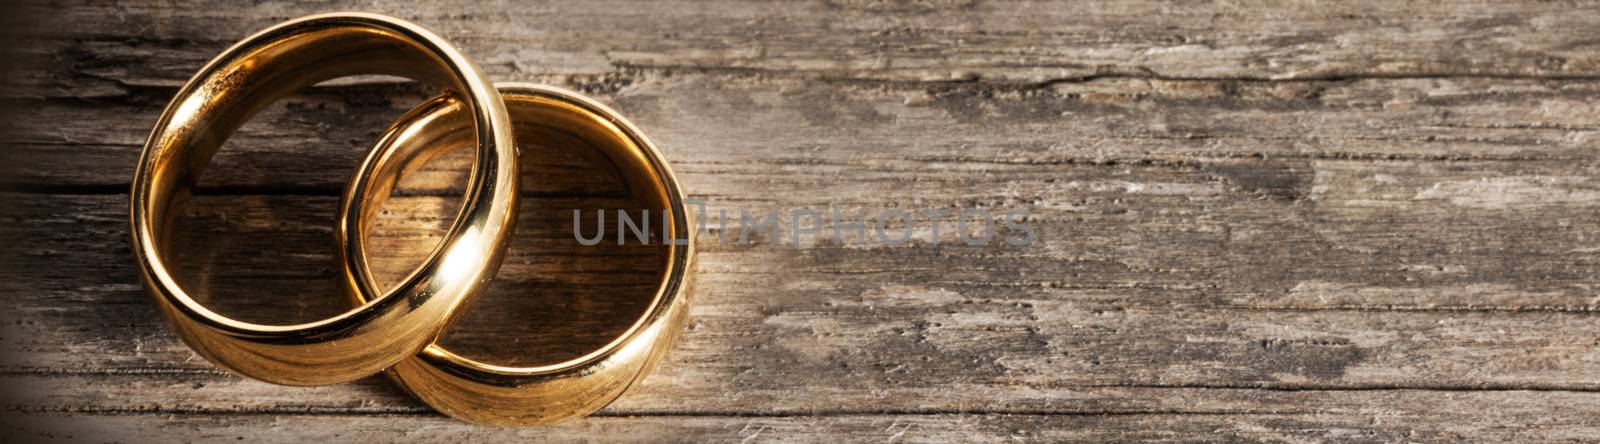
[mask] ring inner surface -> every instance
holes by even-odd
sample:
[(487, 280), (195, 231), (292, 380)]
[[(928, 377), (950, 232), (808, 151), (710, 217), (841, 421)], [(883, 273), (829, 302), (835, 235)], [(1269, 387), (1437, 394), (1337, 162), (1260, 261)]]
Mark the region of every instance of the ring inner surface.
[[(325, 26), (284, 28), (274, 35), (257, 36), (205, 71), (206, 75), (174, 100), (174, 112), (159, 127), (147, 172), (150, 181), (146, 212), (158, 259), (183, 276), (173, 276), (183, 291), (200, 303), (214, 302), (209, 290), (195, 294), (194, 289), (208, 290), (219, 285), (210, 281), (219, 262), (237, 261), (224, 257), (234, 253), (217, 250), (231, 246), (262, 244), (258, 241), (213, 241), (205, 251), (178, 250), (171, 247), (204, 245), (176, 232), (183, 225), (186, 236), (193, 229), (196, 209), (184, 210), (204, 169), (229, 137), (259, 112), (286, 96), (325, 80), (354, 75), (392, 75), (413, 79), (445, 90), (448, 95), (467, 88), (457, 80), (449, 63), (419, 41), (396, 30), (358, 24)], [(275, 316), (284, 310), (264, 307), (284, 301), (243, 302), (228, 300), (229, 316), (258, 317), (264, 312)], [(290, 210), (286, 219), (272, 220), (279, 212), (268, 210), (256, 213), (250, 205), (261, 205), (263, 200), (230, 199), (253, 211), (245, 217), (263, 217), (267, 220), (249, 220), (247, 225), (293, 224), (299, 210)], [(291, 279), (259, 279), (250, 288), (265, 287), (282, 291)], [(309, 319), (293, 319), (287, 323), (307, 322), (328, 317), (327, 313), (311, 313)], [(468, 146), (476, 141), (471, 130), (466, 135)], [(199, 282), (187, 278), (196, 274), (207, 277)], [(211, 227), (211, 231), (234, 230), (228, 227)], [(303, 306), (296, 318), (307, 317)], [(339, 306), (339, 312), (354, 311)], [(468, 118), (468, 129), (475, 128)]]
[[(669, 192), (643, 148), (629, 134), (594, 111), (558, 97), (501, 90), (516, 131), (523, 198), (517, 227), (497, 277), (436, 344), (459, 357), (496, 366), (535, 367), (564, 363), (599, 350), (625, 334), (658, 302), (672, 250), (663, 240), (682, 220), (664, 224), (663, 209), (670, 208)], [(433, 112), (408, 114), (410, 121), (396, 125), (424, 125), (428, 143), (392, 147), (395, 153), (372, 179), (380, 187), (399, 179), (400, 196), (385, 202), (373, 201), (364, 217), (361, 239), (377, 288), (392, 288), (405, 269), (404, 258), (431, 243), (442, 229), (437, 213), (449, 201), (435, 196), (405, 196), (407, 188), (432, 188), (440, 178), (404, 175), (430, 160), (447, 163), (464, 152), (470, 141), (464, 114), (448, 106), (434, 106)], [(623, 228), (623, 242), (618, 242), (618, 210), (649, 234), (648, 242), (641, 242), (631, 228)], [(593, 238), (600, 233), (600, 242), (584, 246), (577, 237)], [(574, 210), (579, 211), (578, 232), (574, 233)], [(649, 209), (649, 224), (643, 224), (644, 210)], [(597, 212), (604, 212), (604, 225), (599, 225)]]

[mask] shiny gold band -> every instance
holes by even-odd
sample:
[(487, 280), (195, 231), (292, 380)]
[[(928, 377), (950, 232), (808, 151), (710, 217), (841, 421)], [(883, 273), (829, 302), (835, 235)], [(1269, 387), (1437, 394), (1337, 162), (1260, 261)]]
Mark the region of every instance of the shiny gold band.
[[(389, 371), (391, 377), (412, 394), (442, 412), (470, 421), (503, 425), (539, 424), (588, 414), (608, 404), (645, 375), (664, 354), (682, 328), (688, 310), (695, 229), (684, 206), (684, 195), (663, 157), (639, 131), (612, 110), (579, 94), (551, 87), (522, 84), (498, 84), (522, 146), (534, 146), (533, 141), (555, 137), (577, 137), (594, 146), (619, 169), (630, 190), (656, 208), (665, 208), (668, 237), (660, 240), (669, 251), (663, 279), (644, 314), (621, 336), (584, 356), (558, 364), (534, 367), (506, 367), (479, 362), (431, 345), (421, 354), (403, 361)], [(390, 134), (409, 134), (413, 137), (385, 137), (374, 151), (373, 157), (352, 180), (355, 186), (388, 191), (406, 170), (462, 145), (466, 122), (459, 115), (460, 105), (442, 97), (418, 107), (391, 126)], [(363, 253), (366, 229), (361, 229), (345, 248), (357, 254), (348, 257), (345, 266), (363, 279), (355, 281), (357, 298), (378, 293)], [(341, 224), (367, 227), (386, 194), (348, 195), (362, 200), (343, 202), (341, 213)]]
[[(168, 320), (193, 349), (216, 364), (253, 378), (290, 385), (313, 385), (343, 382), (370, 375), (422, 351), (450, 323), (462, 301), (476, 293), (495, 273), (515, 215), (517, 176), (512, 128), (502, 100), (476, 67), (443, 39), (419, 27), (394, 18), (362, 13), (338, 13), (311, 16), (286, 22), (249, 37), (215, 58), (183, 87), (160, 118), (146, 144), (133, 181), (131, 212), (133, 249), (147, 287)], [(228, 136), (255, 113), (285, 95), (320, 81), (354, 74), (387, 74), (411, 78), (443, 88), (450, 99), (466, 109), (476, 154), (466, 197), (442, 245), (395, 289), (339, 316), (311, 323), (283, 326), (261, 325), (234, 320), (203, 307), (173, 278), (165, 263), (170, 223), (212, 156)], [(380, 191), (356, 182), (346, 190), (346, 201), (358, 201)], [(344, 257), (359, 256), (358, 243), (342, 242)], [(342, 239), (355, 238), (355, 226), (342, 223), (338, 230)], [(345, 276), (351, 282), (366, 279), (359, 274)], [(342, 213), (341, 222), (353, 217)]]

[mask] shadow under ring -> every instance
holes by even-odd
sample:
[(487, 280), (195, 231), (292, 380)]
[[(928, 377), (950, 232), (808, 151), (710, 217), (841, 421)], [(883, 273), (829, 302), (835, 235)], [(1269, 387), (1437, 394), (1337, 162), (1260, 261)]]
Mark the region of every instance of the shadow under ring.
[[(136, 168), (130, 203), (132, 248), (145, 285), (165, 317), (191, 349), (217, 365), (252, 378), (288, 385), (319, 385), (344, 382), (375, 374), (424, 349), (458, 316), (457, 307), (480, 290), (497, 271), (507, 235), (513, 228), (518, 177), (513, 133), (502, 99), (477, 67), (441, 37), (400, 19), (366, 13), (331, 13), (287, 21), (246, 38), (212, 60), (181, 89), (154, 126)], [(395, 75), (421, 81), (444, 90), (446, 99), (463, 107), (475, 153), (466, 197), (442, 243), (395, 289), (372, 298), (370, 302), (325, 320), (293, 325), (264, 325), (235, 320), (202, 306), (175, 280), (167, 266), (173, 220), (214, 154), (229, 137), (253, 115), (284, 96), (324, 80), (359, 74)], [(336, 234), (342, 247), (354, 229), (342, 215)], [(354, 183), (345, 189), (346, 201), (375, 191)], [(345, 287), (362, 276), (346, 274)], [(340, 258), (353, 254), (341, 249)]]
[[(607, 405), (644, 377), (669, 349), (686, 321), (691, 289), (694, 230), (684, 203), (684, 196), (665, 159), (640, 132), (616, 112), (577, 93), (541, 85), (502, 83), (498, 84), (522, 147), (532, 147), (544, 137), (578, 138), (599, 149), (601, 156), (619, 170), (629, 190), (648, 204), (662, 209), (664, 228), (648, 231), (664, 234), (660, 241), (667, 249), (666, 268), (647, 308), (620, 336), (583, 356), (553, 365), (518, 367), (492, 365), (458, 355), (435, 344), (387, 371), (391, 378), (408, 392), (443, 413), (472, 422), (501, 425), (535, 425), (586, 415)], [(464, 123), (457, 105), (438, 99), (413, 110), (394, 124), (392, 131), (424, 135), (403, 140), (384, 138), (392, 143), (375, 148), (375, 161), (359, 172), (352, 182), (376, 189), (391, 190), (399, 178), (430, 160), (460, 147)], [(343, 209), (358, 207), (366, 211), (341, 211), (342, 217), (358, 217), (352, 224), (369, 228), (386, 195), (369, 195), (366, 202), (344, 202)], [(366, 295), (379, 294), (376, 280), (356, 281), (353, 304), (365, 303)], [(365, 256), (352, 256), (344, 265), (358, 275), (371, 276)], [(367, 229), (362, 229), (348, 248), (357, 252), (365, 247)]]

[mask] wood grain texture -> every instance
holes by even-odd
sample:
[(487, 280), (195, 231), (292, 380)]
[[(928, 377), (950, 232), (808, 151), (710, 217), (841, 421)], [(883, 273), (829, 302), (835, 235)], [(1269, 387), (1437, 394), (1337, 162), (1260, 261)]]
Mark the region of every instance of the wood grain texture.
[[(12, 177), (6, 179), (0, 288), (0, 375), (11, 434), (70, 440), (436, 440), (532, 438), (613, 441), (1585, 441), (1600, 435), (1600, 207), (1600, 105), (1600, 5), (1583, 2), (1268, 3), (897, 1), (804, 2), (340, 3), (37, 3), (18, 49), (26, 62), (4, 97), (21, 112), (6, 121)], [(1025, 208), (1039, 241), (1028, 247), (962, 245), (947, 228), (937, 246), (924, 223), (909, 246), (715, 242), (717, 229), (703, 239), (690, 326), (659, 370), (598, 416), (545, 429), (481, 429), (438, 416), (376, 378), (334, 387), (287, 388), (246, 380), (213, 367), (175, 339), (140, 289), (127, 244), (126, 187), (147, 130), (178, 85), (210, 57), (251, 30), (311, 12), (343, 9), (387, 12), (415, 20), (455, 41), (496, 79), (547, 82), (592, 93), (634, 120), (664, 151), (689, 193), (717, 209)], [(367, 145), (389, 121), (431, 92), (392, 79), (360, 78), (314, 87), (262, 112), (218, 154), (187, 214), (179, 246), (184, 281), (229, 315), (268, 321), (308, 320), (334, 313), (331, 231), (338, 192)], [(451, 347), (504, 362), (548, 362), (580, 354), (620, 327), (599, 314), (635, 311), (657, 259), (649, 248), (585, 248), (572, 242), (570, 210), (636, 207), (606, 172), (554, 146), (532, 145), (522, 165), (528, 203), (499, 282), (446, 340)], [(466, 163), (448, 157), (416, 175), (386, 209), (377, 238), (383, 273), (402, 273), (433, 245), (452, 208)]]

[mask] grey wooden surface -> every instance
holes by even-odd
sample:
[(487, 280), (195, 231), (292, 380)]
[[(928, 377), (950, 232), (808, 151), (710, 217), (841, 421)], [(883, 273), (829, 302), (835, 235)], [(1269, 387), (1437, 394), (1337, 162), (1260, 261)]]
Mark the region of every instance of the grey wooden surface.
[[(1589, 441), (1600, 439), (1600, 180), (1600, 5), (1588, 2), (1002, 2), (998, 1), (580, 2), (269, 2), (65, 2), (35, 3), (20, 29), (9, 141), (0, 341), (8, 436), (83, 440), (351, 440), (824, 441)], [(143, 137), (177, 86), (212, 56), (248, 33), (285, 19), (333, 9), (385, 12), (416, 21), (450, 38), (497, 80), (535, 81), (579, 89), (615, 106), (658, 142), (689, 192), (718, 208), (1027, 207), (1040, 242), (1027, 248), (920, 243), (900, 247), (702, 243), (692, 323), (660, 369), (620, 400), (591, 418), (530, 430), (479, 428), (440, 416), (375, 378), (345, 385), (297, 389), (255, 382), (220, 371), (177, 341), (140, 289), (126, 241), (126, 189)], [(333, 314), (331, 226), (339, 189), (378, 131), (428, 92), (387, 78), (359, 78), (310, 89), (257, 116), (214, 160), (180, 246), (188, 285), (206, 290), (220, 310), (247, 319), (288, 322)], [(597, 313), (633, 311), (655, 261), (648, 250), (574, 248), (565, 209), (629, 206), (607, 175), (551, 146), (524, 160), (530, 204), (496, 290), (446, 339), (451, 346), (508, 362), (547, 362), (579, 354), (618, 327)], [(412, 179), (381, 224), (387, 271), (399, 273), (435, 242), (465, 164), (447, 158)]]

